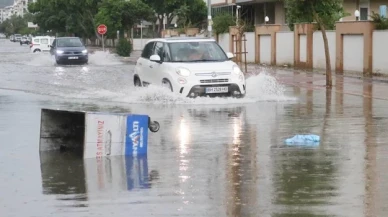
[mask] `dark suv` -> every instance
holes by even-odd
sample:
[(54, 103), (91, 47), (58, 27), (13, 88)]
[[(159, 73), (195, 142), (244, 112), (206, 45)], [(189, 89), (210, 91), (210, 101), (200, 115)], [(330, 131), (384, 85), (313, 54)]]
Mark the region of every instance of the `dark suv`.
[(88, 63), (88, 52), (86, 48), (78, 37), (59, 37), (54, 40), (52, 46), (51, 44), (50, 54), (55, 56), (56, 62), (58, 64), (73, 63), (77, 63), (84, 64)]

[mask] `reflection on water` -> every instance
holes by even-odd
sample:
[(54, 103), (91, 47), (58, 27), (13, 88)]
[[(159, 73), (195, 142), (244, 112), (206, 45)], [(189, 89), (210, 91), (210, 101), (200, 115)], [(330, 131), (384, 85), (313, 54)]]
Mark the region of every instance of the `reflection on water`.
[(377, 159), (376, 136), (374, 123), (373, 116), (373, 85), (369, 82), (364, 82), (363, 87), (363, 92), (364, 96), (363, 103), (363, 110), (365, 121), (365, 143), (366, 151), (365, 162), (366, 160), (365, 169), (365, 194), (364, 207), (365, 216), (380, 216), (377, 209), (380, 205), (378, 197), (378, 189), (377, 182), (378, 177), (376, 169), (377, 169)]
[(52, 152), (41, 152), (40, 155), (42, 180), (43, 194), (56, 194), (60, 195), (77, 194), (86, 194), (85, 175), (82, 158), (73, 154), (66, 153)]
[[(4, 135), (1, 140), (0, 177), (0, 213), (8, 216), (41, 216), (221, 216), (265, 216), (288, 217), (321, 216), (387, 216), (388, 186), (388, 176), (386, 170), (388, 156), (386, 127), (388, 123), (387, 102), (371, 97), (386, 94), (387, 86), (338, 76), (335, 77), (335, 86), (328, 88), (312, 89), (324, 81), (324, 76), (301, 73), (277, 72), (279, 78), (293, 80), (297, 85), (287, 87), (288, 94), (301, 98), (296, 102), (283, 103), (262, 101), (258, 103), (231, 105), (196, 105), (159, 107), (151, 105), (127, 105), (77, 102), (70, 100), (64, 103), (49, 99), (39, 101), (33, 97), (0, 93), (0, 135)], [(150, 135), (149, 155), (135, 158), (122, 156), (84, 160), (69, 153), (43, 152), (40, 156), (40, 165), (30, 153), (37, 153), (36, 143), (39, 126), (39, 107), (46, 107), (76, 110), (145, 113), (161, 123), (161, 131)], [(319, 134), (322, 140), (318, 147), (289, 147), (284, 144), (284, 139), (303, 133)], [(57, 68), (57, 76), (64, 76), (73, 69), (78, 73), (80, 68), (70, 67), (64, 72)], [(92, 66), (80, 73), (85, 77), (95, 72)], [(98, 82), (90, 80), (90, 85), (99, 86), (100, 78)], [(107, 79), (101, 72), (101, 80)], [(71, 90), (73, 95), (78, 91)]]
[(41, 160), (41, 167), (43, 194), (68, 195), (75, 195), (74, 201), (81, 198), (85, 200), (92, 195), (107, 192), (112, 192), (129, 191), (137, 189), (149, 188), (152, 186), (152, 182), (158, 179), (158, 171), (153, 171), (149, 172), (148, 165), (147, 155), (137, 156), (138, 157), (121, 156), (107, 157), (99, 159), (83, 159), (71, 152), (65, 153), (55, 151), (41, 152), (40, 158)]

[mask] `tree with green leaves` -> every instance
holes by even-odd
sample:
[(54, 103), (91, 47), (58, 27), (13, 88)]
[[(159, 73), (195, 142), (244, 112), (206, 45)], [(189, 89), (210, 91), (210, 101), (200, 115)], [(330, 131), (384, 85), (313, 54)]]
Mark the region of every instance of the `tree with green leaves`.
[(24, 17), (13, 15), (8, 19), (1, 23), (0, 24), (0, 32), (4, 32), (7, 36), (14, 34), (18, 34), (27, 35), (34, 32), (36, 30), (30, 29), (28, 27), (28, 22), (30, 22), (33, 18), (34, 17), (30, 14), (25, 14)]
[(195, 27), (199, 28), (206, 22), (207, 18), (207, 7), (204, 1), (202, 0), (193, 0), (189, 2), (191, 4), (185, 3), (178, 8), (174, 13), (177, 18), (177, 22), (178, 26), (185, 28)]
[(48, 0), (37, 0), (37, 1), (28, 5), (28, 10), (35, 15), (34, 23), (38, 25), (42, 30), (46, 31), (50, 30), (56, 33), (63, 33), (67, 35), (75, 35), (81, 37), (86, 37), (88, 38), (97, 36), (95, 26), (95, 16), (98, 11), (98, 4), (103, 0), (54, 0), (56, 1)]
[(163, 27), (163, 23), (164, 15), (166, 15), (166, 24), (168, 27), (171, 23), (174, 17), (178, 16), (178, 14), (180, 18), (181, 16), (180, 25), (187, 25), (191, 23), (191, 25), (199, 25), (202, 21), (207, 19), (206, 5), (203, 0), (142, 0), (152, 8), (157, 18), (149, 21), (155, 21), (158, 25), (158, 32), (160, 33)]
[(107, 37), (110, 38), (114, 38), (118, 29), (122, 35), (125, 31), (129, 31), (134, 25), (142, 20), (148, 20), (153, 18), (153, 12), (151, 8), (143, 2), (139, 0), (133, 0), (129, 1), (121, 0), (102, 0), (104, 1), (100, 4), (99, 11), (96, 16), (96, 20), (97, 24), (104, 24), (108, 26)]
[(343, 7), (343, 0), (284, 0), (287, 8), (287, 19), (290, 24), (290, 28), (293, 29), (293, 24), (303, 22), (316, 22), (319, 29), (321, 30), (323, 38), (326, 62), (326, 85), (330, 87), (332, 86), (332, 78), (330, 57), (328, 41), (326, 33), (326, 30), (330, 29), (334, 29), (336, 21), (345, 16), (345, 13)]
[(218, 13), (213, 19), (213, 30), (215, 34), (220, 35), (218, 34), (228, 33), (229, 31), (229, 27), (232, 26), (236, 26), (236, 20), (234, 16), (232, 14), (228, 13)]

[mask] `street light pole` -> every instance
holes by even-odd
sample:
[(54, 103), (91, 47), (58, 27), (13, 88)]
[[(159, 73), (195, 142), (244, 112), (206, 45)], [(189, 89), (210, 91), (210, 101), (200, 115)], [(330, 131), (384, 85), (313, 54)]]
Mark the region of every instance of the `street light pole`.
[(207, 0), (208, 12), (208, 27), (209, 37), (212, 37), (212, 23), (211, 8), (211, 0)]
[(141, 34), (140, 32), (141, 36), (141, 48), (143, 48), (143, 27), (142, 23), (143, 25), (143, 20), (141, 20), (140, 23), (140, 28), (141, 32), (140, 30)]

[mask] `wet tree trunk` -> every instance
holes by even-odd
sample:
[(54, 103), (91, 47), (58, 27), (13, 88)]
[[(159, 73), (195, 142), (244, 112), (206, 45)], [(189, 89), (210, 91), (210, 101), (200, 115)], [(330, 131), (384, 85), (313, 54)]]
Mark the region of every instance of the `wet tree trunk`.
[(329, 49), (328, 41), (326, 31), (325, 26), (321, 20), (316, 12), (314, 12), (314, 16), (321, 30), (324, 44), (325, 55), (326, 63), (326, 86), (328, 87), (332, 87), (332, 76), (331, 65)]
[(324, 46), (326, 62), (326, 86), (332, 87), (332, 78), (331, 63), (329, 49), (328, 41), (325, 28), (324, 29), (323, 24), (321, 30), (322, 30), (322, 34), (324, 42)]

